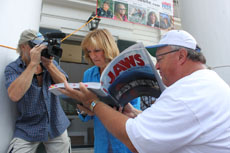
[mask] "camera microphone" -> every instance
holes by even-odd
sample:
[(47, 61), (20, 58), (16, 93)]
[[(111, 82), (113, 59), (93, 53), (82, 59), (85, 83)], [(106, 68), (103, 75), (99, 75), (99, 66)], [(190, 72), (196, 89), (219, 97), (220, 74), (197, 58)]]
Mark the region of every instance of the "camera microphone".
[(67, 35), (64, 33), (47, 33), (46, 32), (45, 37), (50, 38), (63, 38)]

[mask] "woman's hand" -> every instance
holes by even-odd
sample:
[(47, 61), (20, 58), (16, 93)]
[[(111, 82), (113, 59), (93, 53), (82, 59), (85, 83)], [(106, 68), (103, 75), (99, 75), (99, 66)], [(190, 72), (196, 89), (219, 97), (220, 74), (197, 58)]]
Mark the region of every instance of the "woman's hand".
[(77, 108), (79, 109), (81, 113), (86, 114), (90, 116), (93, 116), (94, 114), (92, 111), (85, 107), (79, 104), (77, 104)]
[[(83, 83), (80, 83), (80, 90), (76, 90), (70, 87), (67, 81), (64, 81), (65, 89), (58, 89), (59, 91), (68, 96), (79, 101), (83, 104), (83, 106), (89, 110), (90, 110), (89, 108), (92, 102), (96, 99), (97, 99), (97, 96), (92, 92), (87, 89)], [(84, 108), (80, 106), (80, 107), (84, 109)]]

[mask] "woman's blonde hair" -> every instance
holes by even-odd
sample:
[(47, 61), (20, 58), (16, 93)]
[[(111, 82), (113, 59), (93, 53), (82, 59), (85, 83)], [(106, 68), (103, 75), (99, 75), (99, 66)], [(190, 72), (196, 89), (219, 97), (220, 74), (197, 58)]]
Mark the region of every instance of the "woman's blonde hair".
[(108, 63), (119, 54), (119, 50), (115, 41), (113, 37), (110, 32), (106, 29), (97, 29), (87, 34), (85, 38), (83, 40), (81, 44), (81, 46), (84, 52), (84, 57), (86, 61), (90, 64), (94, 64), (89, 56), (87, 47), (88, 48), (91, 48), (100, 49), (104, 51), (105, 59), (106, 62)]

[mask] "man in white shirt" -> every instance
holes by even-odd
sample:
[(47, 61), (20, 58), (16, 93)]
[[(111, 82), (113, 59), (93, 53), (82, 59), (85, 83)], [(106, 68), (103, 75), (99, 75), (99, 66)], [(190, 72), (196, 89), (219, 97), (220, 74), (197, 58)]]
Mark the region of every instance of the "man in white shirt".
[(142, 112), (135, 109), (129, 104), (125, 106), (123, 114), (111, 108), (105, 104), (97, 100), (96, 96), (82, 85), (79, 91), (72, 89), (66, 83), (66, 90), (61, 91), (67, 95), (82, 101), (83, 105), (78, 107), (83, 111), (96, 114), (105, 126), (113, 135), (119, 139), (134, 152), (149, 153), (230, 153), (230, 87), (213, 71), (206, 68), (206, 60), (200, 51), (196, 41), (190, 34), (182, 30), (171, 30), (162, 38), (158, 45), (147, 47), (151, 54), (155, 56), (157, 60), (156, 67), (159, 71), (164, 83), (167, 87), (152, 106)]

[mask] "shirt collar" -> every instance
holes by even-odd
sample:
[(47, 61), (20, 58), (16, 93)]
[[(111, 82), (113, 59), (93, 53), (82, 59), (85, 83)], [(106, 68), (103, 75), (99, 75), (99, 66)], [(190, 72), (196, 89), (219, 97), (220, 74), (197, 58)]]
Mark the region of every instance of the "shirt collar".
[(26, 68), (26, 65), (24, 61), (23, 61), (21, 56), (19, 56), (19, 57), (16, 61), (17, 65), (22, 68)]
[(98, 75), (99, 74), (100, 76), (100, 69), (97, 65), (95, 71), (94, 75)]

